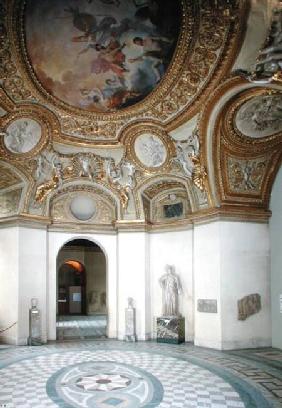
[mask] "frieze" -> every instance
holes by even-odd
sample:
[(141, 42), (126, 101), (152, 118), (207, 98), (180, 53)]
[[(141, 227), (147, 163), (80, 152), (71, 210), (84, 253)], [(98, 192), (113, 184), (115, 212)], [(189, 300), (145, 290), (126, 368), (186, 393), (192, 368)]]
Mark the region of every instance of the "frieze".
[(262, 185), (263, 179), (265, 175), (269, 159), (264, 158), (252, 160), (253, 159), (245, 160), (240, 159), (236, 158), (230, 157), (228, 159), (228, 170), (230, 190), (239, 193), (259, 193), (261, 189)]

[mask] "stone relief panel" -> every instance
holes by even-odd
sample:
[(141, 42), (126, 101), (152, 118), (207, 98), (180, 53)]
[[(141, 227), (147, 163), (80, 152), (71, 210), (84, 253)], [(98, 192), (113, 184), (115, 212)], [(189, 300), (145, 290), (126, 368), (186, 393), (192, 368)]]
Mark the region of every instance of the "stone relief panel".
[(38, 122), (32, 119), (28, 118), (21, 118), (14, 121), (9, 124), (4, 135), (4, 145), (10, 152), (20, 154), (30, 152), (38, 143), (41, 137), (41, 127)]
[(246, 136), (253, 138), (260, 138), (272, 135), (282, 131), (282, 94), (276, 95), (263, 95), (252, 98), (241, 106), (238, 111), (235, 118), (235, 123), (239, 131)]
[(215, 299), (198, 299), (197, 302), (197, 311), (203, 313), (216, 313), (218, 312), (217, 307), (217, 300)]
[(20, 202), (22, 191), (22, 189), (18, 189), (14, 190), (2, 193), (0, 191), (0, 217), (4, 217), (12, 215), (18, 213), (18, 210)]
[(91, 192), (91, 187), (88, 191), (75, 191), (62, 194), (60, 196), (55, 198), (51, 205), (51, 217), (54, 223), (75, 223), (75, 222), (91, 224), (111, 224), (116, 219), (115, 208), (111, 202), (107, 201), (107, 199), (97, 192)]
[(239, 300), (238, 301), (238, 320), (245, 320), (250, 316), (254, 314), (259, 312), (261, 309), (261, 296), (258, 294), (251, 294), (246, 296)]
[(268, 158), (252, 159), (248, 160), (229, 157), (228, 160), (228, 179), (230, 190), (239, 193), (260, 193), (262, 186), (263, 181), (269, 160)]
[(151, 168), (155, 168), (159, 167), (164, 164), (167, 157), (167, 151), (165, 146), (161, 139), (157, 135), (145, 133), (136, 138), (134, 145), (135, 154), (139, 161), (146, 167)]

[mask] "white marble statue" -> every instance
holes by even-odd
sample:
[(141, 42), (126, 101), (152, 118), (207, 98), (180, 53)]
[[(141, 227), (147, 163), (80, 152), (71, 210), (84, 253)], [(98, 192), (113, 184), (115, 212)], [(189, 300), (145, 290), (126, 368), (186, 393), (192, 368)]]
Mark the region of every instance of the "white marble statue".
[(175, 267), (172, 265), (166, 265), (166, 272), (159, 280), (160, 285), (162, 289), (162, 312), (163, 316), (179, 316), (178, 303), (179, 295), (181, 291), (181, 286), (179, 278), (175, 272)]
[(194, 166), (193, 158), (199, 156), (199, 141), (197, 133), (195, 131), (184, 141), (177, 141), (175, 145), (176, 147), (176, 162), (178, 162), (186, 176), (190, 178), (192, 177)]
[(94, 178), (95, 171), (92, 158), (90, 155), (85, 154), (81, 153), (82, 154), (78, 154), (77, 157), (80, 167), (79, 172), (79, 176), (82, 177), (87, 177), (91, 180), (95, 179)]
[(134, 165), (127, 160), (122, 160), (116, 167), (114, 160), (108, 156), (105, 161), (105, 168), (106, 174), (113, 184), (119, 185), (120, 187), (132, 189), (136, 186), (135, 176), (135, 172), (136, 170)]
[(135, 172), (136, 170), (134, 165), (127, 160), (123, 160), (123, 161), (121, 164), (121, 173), (123, 177), (124, 181), (124, 187), (128, 187), (131, 189), (133, 189), (134, 188), (136, 184), (135, 179)]

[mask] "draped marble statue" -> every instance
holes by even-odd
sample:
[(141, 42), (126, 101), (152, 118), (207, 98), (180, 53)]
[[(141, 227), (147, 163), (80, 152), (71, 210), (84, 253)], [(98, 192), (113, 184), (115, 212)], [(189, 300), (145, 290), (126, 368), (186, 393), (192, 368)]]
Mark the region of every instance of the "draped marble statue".
[(181, 289), (180, 281), (179, 278), (175, 272), (175, 267), (172, 265), (166, 265), (166, 273), (159, 278), (159, 282), (162, 288), (162, 312), (163, 316), (179, 316), (178, 304), (178, 300)]

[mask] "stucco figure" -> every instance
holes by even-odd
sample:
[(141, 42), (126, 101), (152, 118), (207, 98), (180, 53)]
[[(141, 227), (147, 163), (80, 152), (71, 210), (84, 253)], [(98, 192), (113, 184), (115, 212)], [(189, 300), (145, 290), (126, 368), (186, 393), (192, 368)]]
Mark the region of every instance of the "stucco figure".
[(159, 278), (159, 282), (162, 288), (162, 312), (163, 316), (179, 316), (178, 301), (179, 295), (181, 291), (181, 287), (179, 278), (175, 272), (175, 269), (173, 265), (166, 265), (166, 273)]

